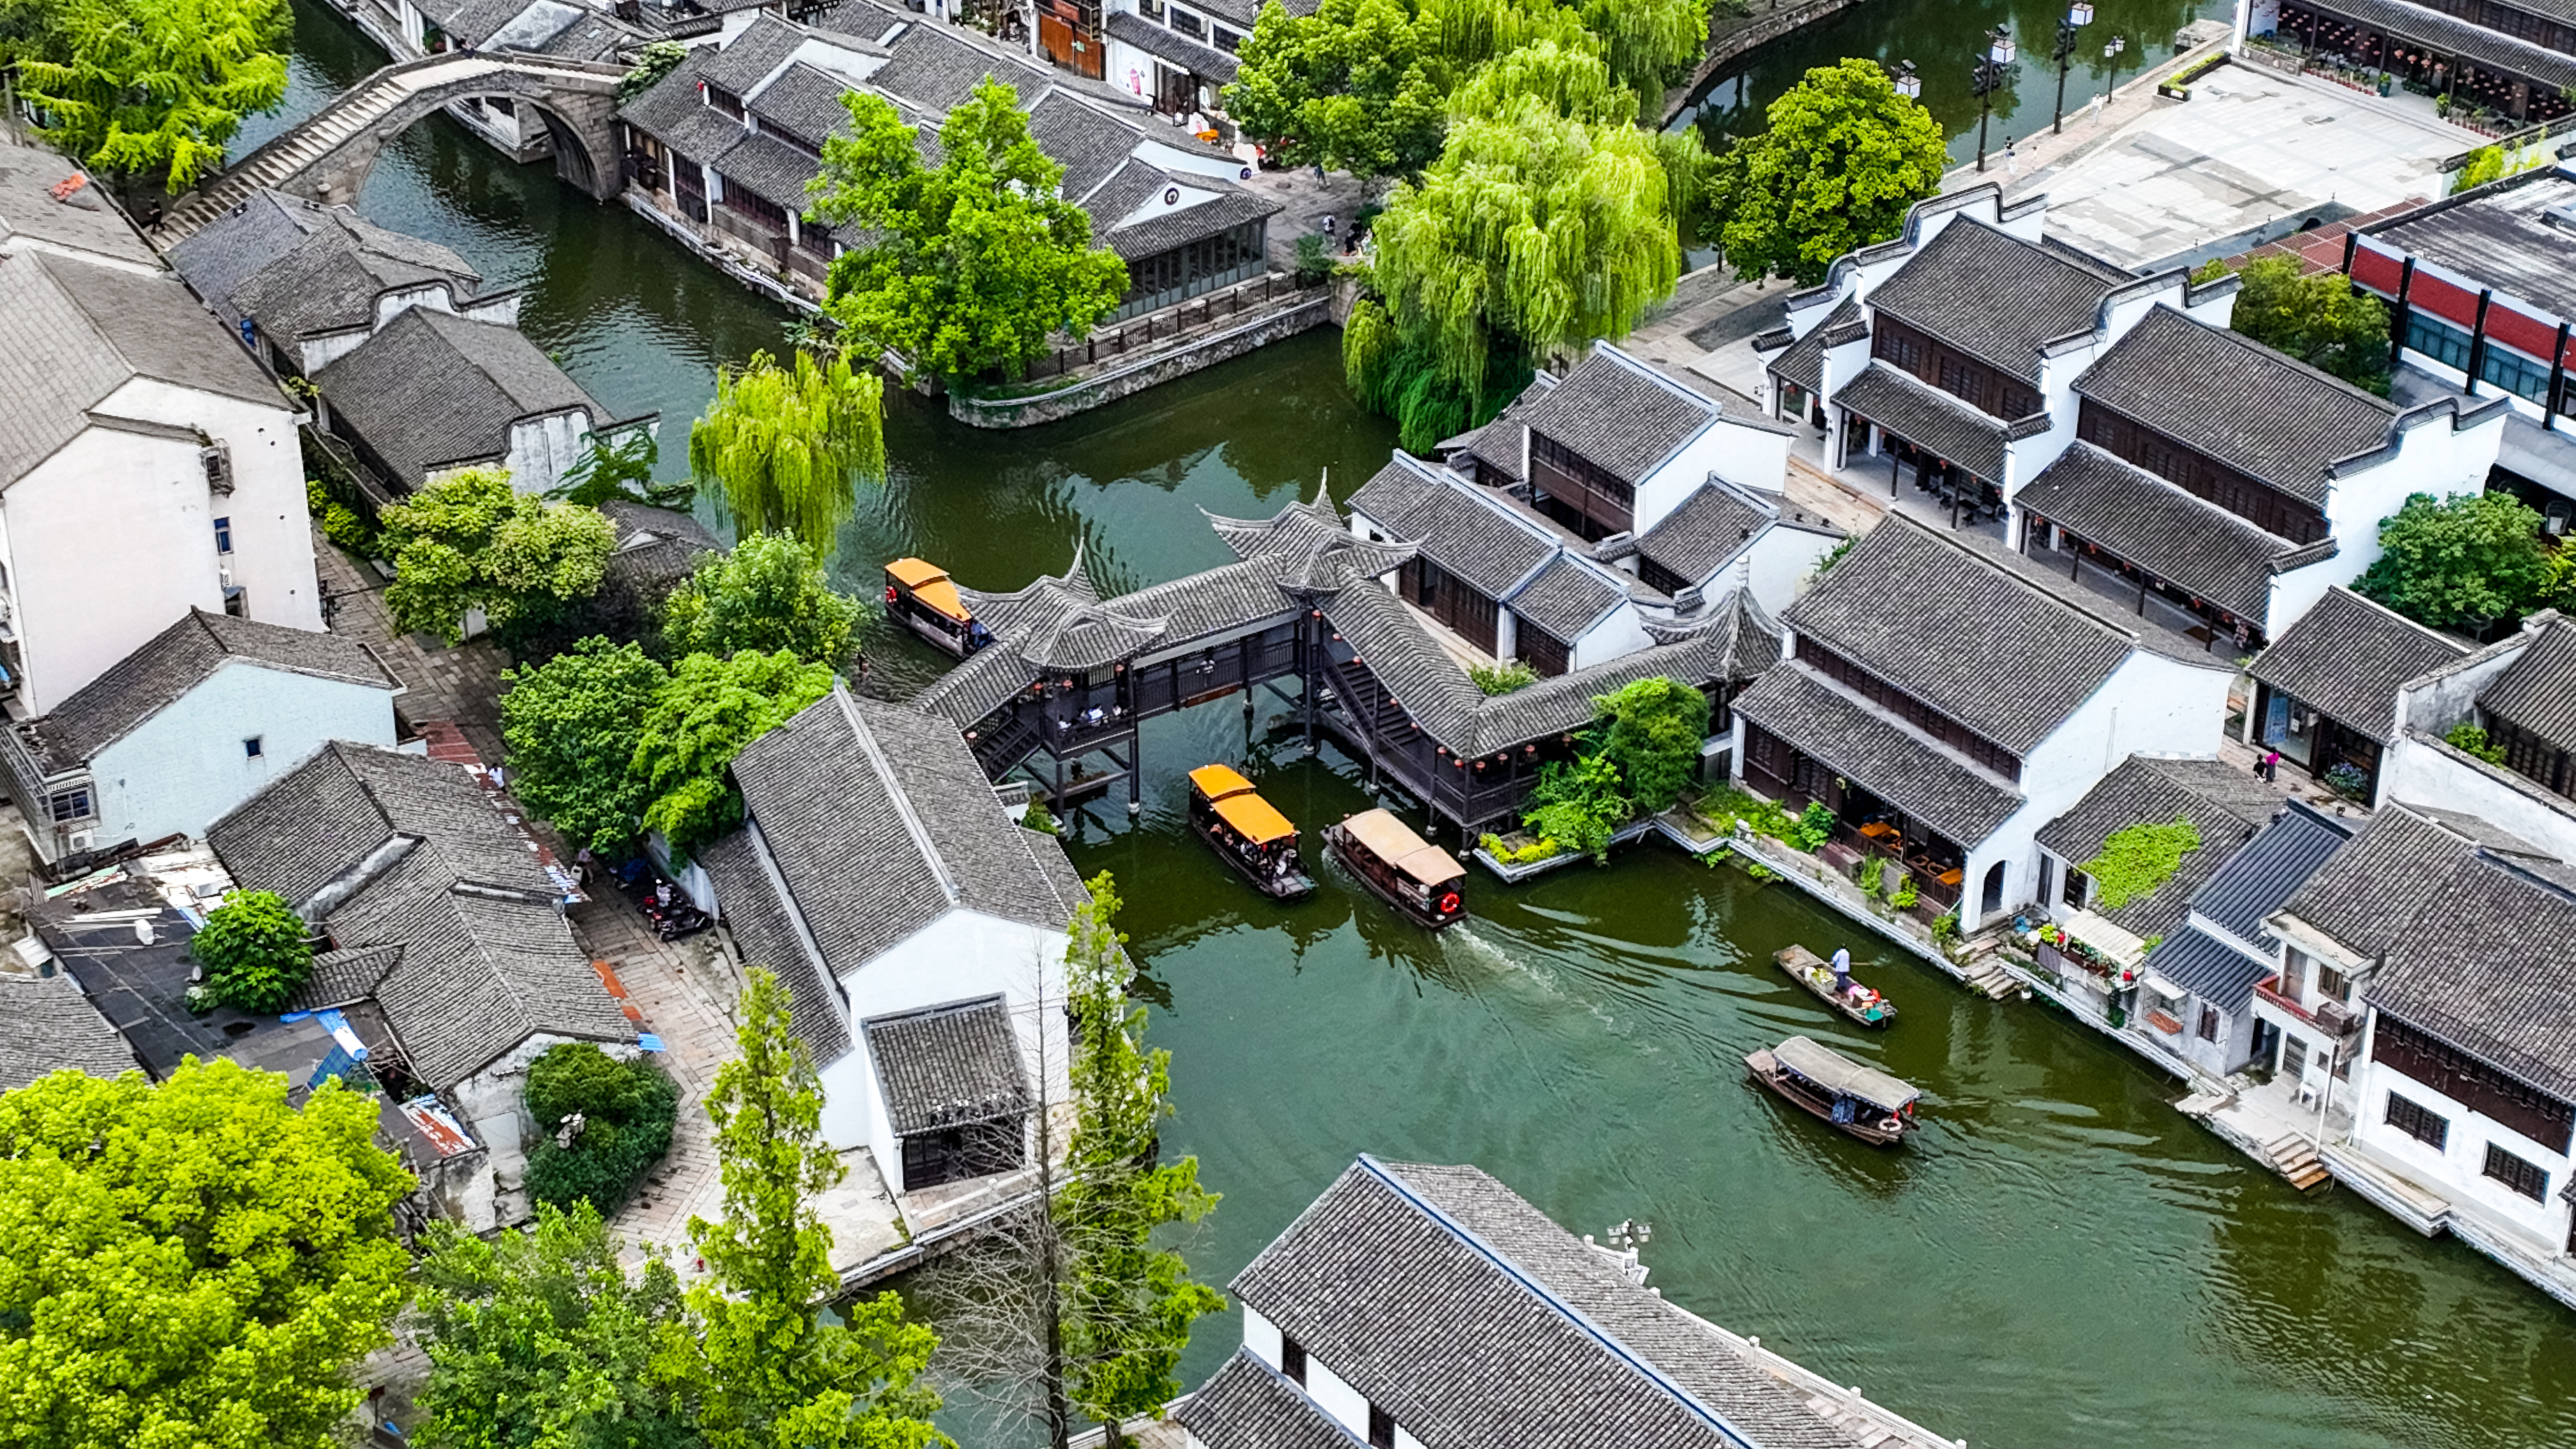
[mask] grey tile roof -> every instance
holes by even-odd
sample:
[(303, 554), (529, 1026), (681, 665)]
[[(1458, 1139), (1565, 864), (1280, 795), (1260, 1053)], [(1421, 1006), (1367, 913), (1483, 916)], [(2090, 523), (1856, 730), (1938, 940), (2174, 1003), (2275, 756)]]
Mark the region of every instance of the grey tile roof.
[(961, 907), (1051, 930), (1063, 930), (1080, 900), (1063, 894), (1060, 875), (1039, 863), (1040, 852), (1061, 850), (1053, 839), (1021, 828), (1005, 812), (954, 725), (908, 708), (855, 698), (837, 690), (742, 750), (732, 769), (786, 890), (785, 902), (817, 943), (829, 974), (842, 978), (952, 909)]
[(1235, 1278), (1233, 1291), (1417, 1440), (1430, 1445), (1584, 1445), (1588, 1449), (1687, 1449), (1756, 1443), (1767, 1449), (1855, 1449), (1856, 1440), (1812, 1414), (1786, 1386), (1744, 1361), (1703, 1325), (1630, 1280), (1609, 1255), (1585, 1246), (1503, 1185), (1474, 1168), (1386, 1164), (1364, 1156)]
[(1051, 88), (1028, 108), (1030, 134), (1048, 156), (1066, 169), (1061, 184), (1063, 195), (1086, 203), (1096, 189), (1126, 165), (1140, 138), (1132, 126), (1066, 92)]
[(1490, 598), (1506, 596), (1561, 550), (1559, 542), (1522, 523), (1469, 490), (1477, 486), (1457, 482), (1400, 456), (1352, 497), (1349, 505), (1383, 525), (1399, 538), (1417, 542), (1421, 553)]
[(2363, 990), (2369, 1004), (2564, 1101), (2576, 1101), (2576, 1014), (2566, 1009), (2571, 991), (2576, 991), (2576, 893), (2483, 852), (2434, 887), (2411, 924), (2391, 945), (2385, 963)]
[(805, 42), (806, 31), (774, 14), (764, 13), (753, 19), (739, 36), (717, 48), (698, 70), (696, 78), (739, 96), (747, 95), (783, 63)]
[(2025, 751), (2049, 735), (2128, 658), (2135, 640), (1940, 533), (1901, 515), (1889, 514), (1783, 614), (1786, 622), (2011, 751)]
[(1968, 404), (1880, 361), (1873, 361), (1832, 395), (1835, 403), (1989, 482), (2001, 482), (2009, 437), (2007, 427)]
[[(2335, 0), (2334, 9), (2340, 14), (2453, 55), (2467, 54), (2559, 87), (2576, 86), (2576, 60), (2563, 53), (2403, 0)], [(2546, 3), (2523, 7), (2546, 10)]]
[(93, 180), (58, 197), (53, 189), (71, 178), (87, 174), (57, 152), (0, 141), (0, 241), (20, 238), (72, 248), (146, 265), (157, 265), (156, 254)]
[(808, 62), (793, 62), (748, 102), (748, 108), (765, 126), (775, 126), (818, 147), (834, 134), (846, 134), (850, 116), (841, 98), (854, 87), (843, 78)]
[(352, 636), (293, 628), (194, 609), (188, 615), (139, 647), (56, 706), (32, 730), (58, 769), (81, 765), (227, 666), (237, 663), (393, 691), (402, 686), (365, 645)]
[(870, 86), (930, 111), (943, 113), (966, 99), (986, 77), (998, 78), (1026, 95), (1048, 80), (1048, 74), (1024, 58), (994, 54), (964, 39), (954, 26), (914, 22), (888, 45), (893, 58), (870, 77)]
[(695, 47), (663, 80), (618, 109), (618, 118), (660, 140), (691, 161), (712, 161), (744, 134), (745, 127), (704, 105), (697, 88), (720, 53), (713, 47)]
[(2254, 958), (2194, 926), (2189, 926), (2158, 943), (2147, 957), (2147, 967), (2173, 984), (2231, 1014), (2242, 1012), (2250, 1003), (2254, 985), (2279, 973), (2278, 962)]
[(839, 1060), (852, 1049), (853, 1040), (841, 991), (800, 938), (760, 858), (756, 827), (745, 826), (700, 849), (697, 859), (713, 880), (722, 920), (744, 965), (768, 968), (789, 992), (791, 1032), (802, 1041), (818, 1066)]
[(1775, 378), (1800, 388), (1812, 395), (1820, 395), (1823, 389), (1822, 372), (1825, 352), (1840, 328), (1861, 321), (1858, 299), (1846, 297), (1824, 320), (1793, 341), (1775, 358), (1769, 362), (1767, 369)]
[(2531, 848), (2477, 821), (2426, 806), (2397, 802), (2385, 805), (2283, 904), (2282, 911), (2319, 930), (2365, 960), (2379, 958), (2406, 934), (2432, 890), (2463, 867), (2482, 846), (2522, 855), (2537, 855)]
[(2281, 808), (2281, 797), (2251, 773), (2214, 760), (2165, 760), (2132, 755), (2106, 775), (2073, 806), (2037, 831), (2036, 844), (2079, 867), (2100, 856), (2110, 835), (2134, 825), (2189, 820), (2200, 833), (2202, 846), (2183, 855), (2174, 875), (2160, 888), (2102, 914), (2139, 936), (2167, 934), (2182, 923), (2193, 894)]
[(1172, 1415), (1204, 1449), (1364, 1449), (1363, 1441), (1342, 1427), (1286, 1378), (1244, 1349), (1239, 1349)]
[(2306, 803), (2293, 800), (2257, 836), (2216, 871), (2191, 898), (2191, 908), (2245, 942), (2260, 944), (2264, 940), (2263, 922), (2315, 874), (2354, 833), (2351, 824), (2320, 813)]
[(331, 207), (263, 191), (205, 232), (190, 237), (173, 251), (173, 263), (219, 315), (233, 321), (250, 315), (267, 335), (292, 343), (318, 333), (366, 327), (374, 322), (376, 297), (388, 289), (444, 281), (458, 302), (481, 292), (481, 276), (451, 249), (375, 226), (346, 207)]
[(2480, 708), (2563, 749), (2576, 750), (2576, 621), (2561, 619), (2549, 623), (2525, 649), (2478, 697)]
[(1269, 519), (1233, 519), (1207, 513), (1210, 524), (1239, 559), (1265, 558), (1272, 562), (1281, 587), (1300, 593), (1337, 588), (1349, 579), (1375, 577), (1400, 566), (1415, 550), (1408, 544), (1382, 544), (1361, 540), (1349, 531), (1339, 512), (1319, 490), (1316, 500), (1291, 502)]
[(307, 236), (321, 209), (317, 204), (261, 188), (171, 248), (166, 258), (208, 304), (223, 312), (230, 293), (247, 278), (292, 250)]
[(1106, 19), (1106, 35), (1127, 43), (1195, 75), (1219, 83), (1232, 82), (1240, 67), (1234, 56), (1200, 42), (1194, 41), (1131, 11), (1112, 11)]
[(636, 1033), (587, 961), (554, 903), (559, 891), (540, 866), (533, 842), (510, 825), (471, 773), (454, 764), (369, 746), (335, 741), (207, 828), (206, 839), (240, 887), (277, 891), (324, 927), (340, 951), (399, 946), (400, 957), (373, 987), (372, 998), (399, 1039), (412, 1076), (435, 1090), (451, 1087), (534, 1034), (613, 1042), (632, 1041)]
[(2396, 698), (2401, 685), (2468, 655), (2470, 646), (2422, 627), (2340, 586), (2335, 586), (2251, 662), (2247, 673), (2385, 745), (2396, 739)]
[(311, 974), (287, 1002), (287, 1009), (313, 1011), (346, 1006), (372, 998), (377, 988), (400, 963), (405, 947), (396, 944), (316, 952), (311, 961)]
[(2036, 386), (2040, 379), (2040, 344), (2094, 327), (2100, 302), (2110, 291), (2137, 279), (2107, 262), (2084, 259), (2071, 249), (2028, 243), (1969, 217), (1955, 218), (1871, 293), (1869, 305)]
[(592, 426), (609, 420), (599, 405), (515, 328), (418, 307), (408, 309), (364, 342), (318, 371), (313, 380), (334, 412), (401, 476), (395, 482), (417, 488), (434, 468), (501, 458), (507, 452), (510, 424), (519, 419), (577, 408), (586, 410)]
[(1154, 170), (1158, 189), (1170, 185), (1217, 191), (1215, 198), (1120, 227), (1117, 214), (1095, 210), (1095, 239), (1129, 261), (1154, 255), (1279, 213), (1284, 207), (1259, 195), (1204, 176), (1171, 177)]
[(1521, 411), (1521, 422), (1629, 483), (1637, 483), (1718, 418), (1717, 403), (1686, 388), (1605, 343), (1596, 343), (1592, 351), (1555, 387)]
[[(2269, 618), (2271, 580), (2286, 556), (2299, 552), (2299, 547), (2087, 442), (2077, 441), (2018, 493), (2021, 509), (2059, 525), (2260, 628)], [(2300, 552), (2301, 563), (2317, 562)]]
[(1982, 841), (2023, 805), (2023, 797), (2012, 785), (1973, 766), (1936, 745), (1873, 704), (1853, 698), (1791, 658), (1772, 669), (1733, 702), (1735, 712), (1968, 848)]
[(2320, 508), (2327, 498), (2329, 464), (2388, 445), (2399, 408), (2229, 330), (2210, 327), (2159, 304), (2076, 380), (2077, 393)]
[(0, 489), (7, 486), (89, 426), (83, 414), (136, 376), (285, 411), (289, 405), (275, 384), (171, 273), (148, 275), (32, 251), (0, 254), (0, 355), (12, 364), (0, 370)]
[(1560, 553), (1505, 602), (1522, 626), (1534, 626), (1563, 643), (1572, 644), (1626, 600), (1626, 589), (1612, 582), (1602, 566), (1583, 563), (1569, 553)]
[(1637, 538), (1637, 552), (1692, 583), (1703, 583), (1750, 544), (1751, 539), (1778, 516), (1775, 508), (1755, 496), (1714, 481), (1701, 485), (1682, 503)]
[(1008, 1010), (1002, 997), (993, 997), (870, 1019), (863, 1027), (892, 1131), (902, 1136), (1018, 1117), (1028, 1111), (1030, 1096)]
[(609, 519), (613, 532), (613, 550), (605, 565), (604, 580), (643, 593), (660, 590), (690, 575), (701, 557), (724, 550), (721, 540), (689, 514), (613, 499), (600, 505), (599, 511)]
[(75, 1070), (106, 1079), (140, 1067), (133, 1049), (69, 975), (38, 978), (0, 975), (0, 1092), (13, 1091), (57, 1070)]
[(821, 173), (821, 160), (769, 134), (746, 134), (710, 163), (729, 186), (738, 186), (767, 201), (800, 215), (811, 202), (806, 185)]

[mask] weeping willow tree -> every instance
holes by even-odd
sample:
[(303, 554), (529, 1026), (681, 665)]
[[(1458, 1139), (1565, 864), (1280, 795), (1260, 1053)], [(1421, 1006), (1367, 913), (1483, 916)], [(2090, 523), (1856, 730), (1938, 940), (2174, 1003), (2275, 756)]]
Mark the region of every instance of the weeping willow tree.
[(1492, 61), (1459, 90), (1443, 154), (1416, 184), (1398, 185), (1374, 230), (1378, 251), (1370, 278), (1373, 297), (1359, 304), (1345, 330), (1345, 373), (1365, 404), (1397, 418), (1404, 447), (1424, 452), (1441, 438), (1487, 420), (1526, 383), (1538, 361), (1574, 356), (1593, 339), (1626, 335), (1648, 305), (1670, 294), (1681, 265), (1679, 216), (1688, 213), (1699, 154), (1694, 140), (1664, 141), (1626, 121), (1636, 105), (1595, 54), (1544, 41)]
[(793, 536), (819, 559), (832, 551), (840, 524), (853, 512), (859, 482), (881, 483), (885, 475), (881, 378), (852, 368), (845, 354), (823, 364), (801, 349), (784, 368), (765, 352), (756, 352), (743, 371), (720, 370), (716, 398), (691, 430), (688, 458), (699, 488), (718, 499), (741, 534), (773, 533)]

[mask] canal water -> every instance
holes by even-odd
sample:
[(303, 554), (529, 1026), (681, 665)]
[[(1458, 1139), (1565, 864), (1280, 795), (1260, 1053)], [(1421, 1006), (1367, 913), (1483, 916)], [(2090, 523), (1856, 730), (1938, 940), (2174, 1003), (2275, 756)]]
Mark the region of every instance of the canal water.
[[(1148, 810), (1134, 824), (1114, 806), (1077, 821), (1076, 864), (1117, 873), (1180, 1112), (1165, 1136), (1226, 1199), (1193, 1248), (1200, 1273), (1222, 1283), (1358, 1153), (1484, 1166), (1578, 1233), (1644, 1218), (1655, 1282), (1676, 1300), (1972, 1445), (2528, 1449), (2576, 1444), (2576, 1320), (2457, 1243), (2421, 1240), (2348, 1193), (2302, 1197), (2170, 1109), (2180, 1087), (2042, 1006), (1977, 999), (1777, 885), (1647, 845), (1510, 890), (1477, 877), (1468, 924), (1431, 938), (1330, 871), (1315, 898), (1287, 907), (1256, 896), (1194, 842), (1180, 822), (1181, 772), (1211, 759), (1249, 759), (1273, 800), (1310, 830), (1366, 804), (1358, 769), (1332, 751), (1305, 761), (1268, 702), (1253, 723), (1229, 701), (1154, 722), (1145, 742)], [(1063, 424), (1015, 433), (975, 433), (909, 395), (889, 408), (894, 482), (852, 521), (839, 554), (847, 586), (871, 592), (879, 560), (917, 551), (982, 587), (1011, 587), (1068, 565), (1079, 540), (1110, 590), (1171, 578), (1227, 557), (1199, 513), (1265, 514), (1329, 476), (1344, 495), (1385, 458), (1392, 432), (1351, 405), (1327, 330)], [(778, 342), (784, 314), (713, 276), (647, 223), (558, 189), (545, 168), (510, 168), (441, 120), (390, 146), (360, 204), (373, 220), (452, 245), (496, 283), (525, 289), (524, 327), (614, 412), (663, 411), (670, 474), (717, 365)], [(1835, 1043), (1925, 1088), (1928, 1130), (1902, 1152), (1880, 1153), (1834, 1135), (1744, 1084), (1742, 1054), (1798, 1030)], [(1795, 940), (1827, 952), (1842, 943), (1905, 1013), (1884, 1035), (1859, 1037), (1770, 967), (1771, 952)], [(293, 112), (381, 63), (345, 23), (299, 0)], [(1984, 7), (1926, 2), (1909, 11), (1915, 31), (1966, 36), (1993, 22)], [(881, 638), (874, 685), (901, 688), (935, 672), (928, 652)], [(1231, 1315), (1205, 1324), (1184, 1365), (1193, 1382), (1220, 1362), (1237, 1330)]]

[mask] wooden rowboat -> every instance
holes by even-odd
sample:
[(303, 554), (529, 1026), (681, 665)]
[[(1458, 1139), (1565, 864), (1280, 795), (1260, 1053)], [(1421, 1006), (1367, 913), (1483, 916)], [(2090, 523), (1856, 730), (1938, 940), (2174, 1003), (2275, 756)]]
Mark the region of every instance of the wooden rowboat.
[(1774, 1048), (1754, 1051), (1745, 1058), (1749, 1075), (1776, 1094), (1850, 1136), (1879, 1147), (1897, 1145), (1917, 1126), (1913, 1107), (1920, 1093), (1908, 1084), (1848, 1058), (1802, 1036), (1792, 1036)]
[(1792, 945), (1775, 953), (1775, 963), (1795, 980), (1847, 1018), (1862, 1026), (1882, 1029), (1894, 1020), (1898, 1009), (1880, 993), (1853, 980), (1849, 993), (1837, 992), (1830, 964), (1802, 945)]
[(1373, 808), (1326, 828), (1326, 849), (1375, 893), (1403, 914), (1428, 929), (1438, 930), (1464, 919), (1464, 867), (1444, 851), (1428, 843), (1386, 810)]

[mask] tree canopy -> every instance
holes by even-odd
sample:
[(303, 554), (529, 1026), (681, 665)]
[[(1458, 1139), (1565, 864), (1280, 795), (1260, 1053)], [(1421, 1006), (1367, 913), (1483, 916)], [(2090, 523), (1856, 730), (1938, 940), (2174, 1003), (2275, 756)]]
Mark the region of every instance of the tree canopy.
[(65, 1070), (0, 1098), (0, 1386), (0, 1442), (71, 1449), (330, 1449), (359, 1397), (350, 1368), (389, 1342), (410, 1259), (394, 1232), (392, 1209), (413, 1187), (396, 1158), (375, 1145), (378, 1101), (329, 1081), (292, 1109), (286, 1076), (193, 1059), (157, 1086), (136, 1072), (108, 1082)]
[(596, 592), (613, 545), (613, 528), (596, 509), (516, 492), (502, 469), (468, 469), (438, 480), (379, 512), (380, 537), (398, 575), (384, 596), (399, 627), (433, 633), (453, 644), (462, 639), (467, 611), (481, 609), (494, 632), (506, 642), (557, 617), (565, 607)]
[(2233, 330), (2383, 397), (2390, 387), (2390, 315), (2382, 299), (2357, 289), (2343, 274), (2328, 271), (2306, 276), (2297, 258), (2276, 255), (2256, 258), (2241, 268), (2242, 288), (2234, 302), (2231, 320)]
[(618, 1243), (586, 1200), (564, 1210), (540, 1202), (533, 1225), (484, 1240), (442, 1220), (424, 1232), (413, 1323), (431, 1367), (418, 1403), (428, 1416), (417, 1436), (426, 1449), (693, 1449), (699, 1442), (651, 1371), (657, 1349), (684, 1327), (679, 1284), (667, 1260), (650, 1253), (633, 1276), (619, 1262)]
[(755, 964), (737, 1004), (739, 1056), (720, 1067), (707, 1097), (723, 1187), (722, 1219), (690, 1218), (689, 1230), (709, 1273), (688, 1290), (687, 1305), (698, 1332), (668, 1338), (656, 1372), (685, 1402), (710, 1449), (918, 1449), (949, 1443), (928, 1421), (939, 1397), (917, 1382), (938, 1340), (930, 1328), (906, 1321), (900, 1297), (890, 1291), (836, 1305), (837, 1323), (815, 1313), (812, 1305), (834, 1297), (840, 1285), (829, 1261), (831, 1234), (816, 1212), (813, 1199), (840, 1181), (846, 1169), (820, 1133), (822, 1090), (810, 1054), (790, 1029), (790, 995), (769, 970)]
[(1597, 717), (1607, 722), (1599, 749), (1617, 768), (1638, 809), (1652, 813), (1670, 808), (1697, 774), (1711, 714), (1710, 702), (1701, 691), (1663, 676), (1636, 681), (1593, 702)]
[(1815, 286), (1839, 256), (1897, 235), (1912, 204), (1938, 192), (1948, 156), (1941, 126), (1919, 102), (1897, 94), (1888, 72), (1872, 59), (1848, 59), (1812, 70), (1768, 106), (1764, 132), (1740, 139), (1718, 159), (1713, 205), (1725, 216), (1719, 238), (1728, 264), (1746, 281), (1775, 274)]
[(833, 591), (819, 562), (796, 541), (778, 534), (753, 534), (728, 553), (702, 557), (692, 577), (668, 595), (664, 605), (663, 636), (669, 648), (677, 654), (704, 653), (725, 656), (741, 650), (789, 652), (806, 661), (840, 668), (852, 655), (855, 632), (868, 613), (865, 602)]
[[(677, 1086), (646, 1054), (621, 1061), (589, 1042), (560, 1042), (548, 1048), (529, 1065), (523, 1101), (541, 1131), (530, 1149), (526, 1185), (533, 1201), (568, 1209), (581, 1202), (611, 1213), (621, 1208), (645, 1172), (669, 1150), (676, 1120)], [(568, 1146), (557, 1138), (568, 1131), (572, 1135)]]
[(742, 821), (742, 800), (726, 774), (732, 759), (746, 745), (831, 691), (835, 674), (828, 665), (807, 664), (784, 650), (768, 654), (746, 651), (724, 658), (695, 653), (680, 660), (642, 718), (632, 763), (647, 798), (640, 815), (644, 828), (661, 831), (674, 849), (685, 856)]
[(755, 352), (744, 370), (719, 369), (715, 399), (692, 427), (689, 445), (690, 468), (701, 490), (716, 498), (742, 534), (781, 533), (794, 537), (818, 558), (830, 556), (841, 526), (854, 510), (858, 483), (882, 483), (886, 470), (882, 417), (882, 379), (869, 370), (853, 368), (846, 352), (822, 364), (800, 349), (783, 368), (767, 352)]
[(575, 845), (618, 855), (640, 831), (642, 813), (651, 796), (646, 782), (633, 767), (644, 718), (668, 680), (667, 671), (633, 642), (618, 644), (593, 636), (537, 666), (516, 668), (503, 674), (508, 688), (500, 703), (501, 728), (519, 800)]
[(2440, 500), (2422, 492), (2412, 496), (2379, 526), (2380, 555), (2353, 586), (2358, 593), (2428, 627), (2476, 632), (2520, 619), (2549, 600), (2557, 580), (2551, 550), (2541, 542), (2542, 519), (2537, 512), (2508, 493), (2455, 494)]
[(1406, 0), (1324, 0), (1312, 14), (1296, 16), (1280, 5), (1265, 5), (1238, 53), (1239, 75), (1223, 92), (1227, 109), (1246, 133), (1261, 138), (1276, 161), (1293, 166), (1314, 165), (1370, 177), (1416, 175), (1440, 153), (1452, 68), (1440, 51), (1437, 24)]
[(205, 970), (206, 984), (216, 1000), (246, 1012), (263, 1015), (278, 1012), (310, 975), (311, 931), (281, 895), (264, 891), (238, 891), (209, 913), (206, 922), (190, 939), (190, 951)]
[(245, 116), (275, 109), (284, 99), (288, 75), (283, 51), (294, 21), (286, 0), (58, 0), (34, 8), (31, 33), (4, 42), (18, 56), (19, 98), (40, 118), (45, 139), (96, 172), (124, 179), (161, 182), (173, 196), (189, 190), (223, 164), (227, 146)]
[(1038, 149), (1012, 87), (988, 78), (941, 123), (938, 167), (924, 166), (912, 131), (889, 101), (872, 93), (844, 92), (852, 133), (825, 141), (822, 172), (811, 185), (814, 216), (833, 225), (856, 224), (873, 238), (832, 262), (825, 309), (849, 335), (872, 350), (889, 350), (918, 368), (954, 382), (1018, 370), (1046, 352), (1054, 332), (1080, 338), (1125, 295), (1128, 272), (1116, 253), (1092, 245), (1089, 215), (1059, 192), (1064, 169)]

